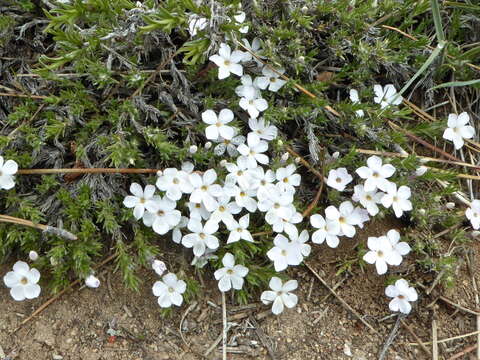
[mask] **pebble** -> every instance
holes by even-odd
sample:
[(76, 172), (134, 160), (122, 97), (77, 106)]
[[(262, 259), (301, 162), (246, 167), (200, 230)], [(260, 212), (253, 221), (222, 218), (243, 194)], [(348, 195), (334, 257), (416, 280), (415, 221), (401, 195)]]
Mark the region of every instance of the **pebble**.
[(63, 358), (63, 356), (55, 354), (52, 356), (53, 360), (62, 360)]

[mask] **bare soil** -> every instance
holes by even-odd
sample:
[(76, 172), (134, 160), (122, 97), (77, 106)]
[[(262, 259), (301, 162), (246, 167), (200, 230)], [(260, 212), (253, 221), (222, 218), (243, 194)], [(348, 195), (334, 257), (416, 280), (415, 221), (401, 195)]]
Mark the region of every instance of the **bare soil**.
[[(101, 360), (106, 359), (141, 359), (150, 360), (173, 359), (221, 359), (221, 341), (208, 355), (203, 356), (222, 333), (221, 298), (215, 283), (207, 281), (195, 305), (186, 305), (175, 309), (170, 317), (163, 319), (150, 288), (157, 276), (150, 271), (144, 271), (144, 283), (138, 293), (125, 289), (120, 276), (110, 266), (101, 273), (102, 286), (98, 289), (76, 288), (64, 295), (16, 332), (12, 333), (22, 321), (47, 300), (45, 295), (32, 301), (18, 303), (11, 299), (5, 287), (0, 292), (0, 358), (28, 360), (63, 359)], [(227, 299), (228, 318), (233, 325), (229, 332), (228, 359), (274, 359), (281, 360), (338, 359), (376, 359), (396, 322), (397, 316), (389, 316), (388, 299), (384, 294), (386, 277), (376, 275), (371, 265), (363, 271), (355, 265), (350, 273), (336, 274), (340, 260), (355, 258), (357, 252), (353, 249), (357, 242), (366, 242), (367, 237), (387, 232), (390, 228), (399, 228), (402, 224), (389, 220), (374, 220), (352, 240), (343, 240), (339, 248), (334, 250), (324, 246), (316, 246), (307, 261), (331, 287), (340, 282), (337, 294), (378, 331), (378, 335), (371, 332), (324, 287), (306, 267), (291, 269), (290, 275), (299, 280), (299, 306), (277, 317), (270, 314), (267, 307), (259, 303), (243, 306), (233, 303), (231, 298)], [(423, 289), (417, 287), (420, 297), (411, 314), (404, 320), (421, 340), (427, 342), (432, 340), (432, 319), (437, 318), (439, 340), (476, 331), (475, 316), (439, 300), (440, 294), (469, 309), (476, 309), (471, 275), (465, 264), (458, 269), (455, 288), (446, 289), (440, 283), (429, 296)], [(430, 359), (419, 346), (410, 345), (417, 341), (400, 325), (397, 336), (388, 350), (386, 359)], [(434, 279), (433, 273), (421, 273), (412, 254), (395, 271), (399, 277), (404, 276), (430, 286)], [(448, 359), (476, 343), (476, 335), (439, 344), (440, 359)], [(456, 359), (475, 359), (474, 350)], [(11, 268), (9, 264), (0, 266), (0, 275), (5, 274)], [(471, 247), (474, 253), (479, 253), (479, 243), (474, 243)], [(479, 268), (477, 264), (475, 275), (479, 283)], [(432, 345), (425, 345), (431, 351)], [(445, 241), (445, 247), (451, 245)]]

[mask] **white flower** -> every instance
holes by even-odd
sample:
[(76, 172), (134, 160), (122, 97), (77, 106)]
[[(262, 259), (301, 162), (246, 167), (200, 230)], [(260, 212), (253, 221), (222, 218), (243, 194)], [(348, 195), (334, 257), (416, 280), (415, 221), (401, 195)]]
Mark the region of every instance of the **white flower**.
[(283, 284), (280, 278), (276, 277), (272, 277), (269, 283), (269, 285), (272, 291), (264, 291), (261, 295), (261, 301), (267, 305), (273, 303), (272, 308), (272, 313), (276, 315), (283, 313), (284, 307), (291, 308), (295, 307), (298, 301), (298, 297), (291, 292), (298, 288), (298, 282), (295, 280), (290, 280)]
[(474, 199), (471, 203), (471, 207), (468, 208), (465, 213), (466, 216), (468, 220), (469, 219), (472, 225), (473, 229), (474, 229), (476, 230), (480, 228), (480, 200)]
[(217, 117), (216, 113), (212, 110), (207, 110), (202, 113), (202, 121), (209, 125), (205, 130), (206, 135), (207, 139), (213, 140), (217, 140), (220, 136), (225, 139), (232, 139), (234, 135), (235, 130), (231, 126), (225, 125), (232, 121), (234, 117), (233, 112), (229, 109), (222, 109)]
[[(259, 39), (255, 37), (250, 45), (249, 41), (243, 37), (242, 41), (245, 47), (256, 55), (261, 59), (265, 59), (265, 56), (260, 55), (262, 51), (261, 47), (261, 43)], [(250, 52), (246, 51), (245, 53), (244, 51), (244, 57), (243, 61), (246, 62), (253, 60), (260, 66), (264, 65), (256, 58), (254, 57), (253, 56)]]
[(216, 140), (215, 141), (219, 143), (214, 149), (214, 154), (218, 156), (219, 156), (223, 155), (226, 150), (231, 157), (236, 156), (239, 154), (237, 148), (241, 144), (245, 143), (246, 139), (245, 136), (241, 135), (234, 135), (234, 136), (231, 140), (220, 137)]
[(337, 221), (326, 220), (319, 214), (315, 214), (310, 217), (310, 222), (312, 226), (318, 229), (312, 235), (312, 242), (317, 244), (321, 244), (326, 240), (327, 245), (332, 248), (336, 248), (339, 244), (339, 240), (338, 236), (340, 233), (340, 225)]
[(292, 242), (282, 234), (278, 234), (274, 239), (274, 247), (270, 249), (267, 253), (269, 259), (274, 262), (274, 267), (277, 272), (284, 270), (290, 265), (299, 265), (303, 261), (302, 248), (301, 244), (297, 242)]
[(218, 223), (222, 222), (228, 226), (230, 224), (235, 222), (234, 218), (233, 218), (232, 214), (238, 214), (242, 208), (235, 202), (230, 202), (230, 196), (225, 195), (218, 198), (218, 206), (211, 214), (209, 220)]
[(230, 232), (227, 242), (227, 244), (231, 243), (236, 242), (242, 239), (253, 243), (253, 238), (251, 234), (248, 230), (249, 222), (250, 219), (249, 214), (246, 214), (237, 221), (234, 221), (228, 224), (227, 227)]
[(341, 231), (339, 235), (344, 235), (351, 238), (355, 235), (356, 231), (354, 225), (358, 225), (359, 221), (359, 216), (354, 211), (354, 207), (350, 201), (345, 201), (340, 204), (339, 209), (335, 208), (335, 206), (329, 206), (325, 209), (325, 213), (327, 221), (331, 221), (337, 223)]
[(364, 190), (368, 192), (374, 191), (377, 188), (383, 191), (387, 191), (387, 189), (390, 183), (387, 179), (393, 175), (396, 169), (390, 164), (382, 164), (382, 159), (377, 156), (372, 156), (367, 159), (367, 163), (368, 167), (362, 166), (356, 170), (357, 174), (363, 179), (365, 179)]
[(152, 268), (155, 272), (157, 275), (161, 276), (167, 269), (167, 268), (164, 262), (157, 259), (154, 259), (152, 263)]
[(261, 97), (261, 93), (259, 88), (254, 83), (250, 75), (243, 75), (240, 80), (241, 80), (242, 85), (239, 86), (235, 88), (235, 92), (238, 96), (242, 98), (244, 97), (251, 98), (249, 97), (255, 98), (259, 98)]
[(388, 188), (385, 195), (383, 196), (381, 201), (383, 206), (387, 208), (392, 207), (394, 211), (397, 218), (401, 217), (404, 211), (408, 211), (412, 210), (412, 203), (409, 199), (411, 195), (411, 189), (407, 186), (400, 186), (397, 191), (397, 186), (395, 183), (391, 183)]
[(413, 302), (418, 299), (418, 295), (415, 289), (409, 286), (407, 281), (403, 279), (399, 279), (392, 285), (387, 286), (385, 292), (386, 296), (393, 298), (390, 302), (389, 305), (390, 310), (394, 312), (400, 311), (402, 313), (406, 314), (410, 313), (411, 309), (411, 304), (408, 302)]
[(155, 189), (155, 186), (151, 185), (147, 185), (143, 191), (142, 187), (137, 183), (132, 183), (130, 187), (130, 191), (133, 195), (126, 196), (123, 202), (124, 206), (128, 208), (134, 208), (133, 215), (137, 220), (141, 218), (144, 214), (146, 207), (152, 205), (154, 201), (153, 201)]
[(301, 213), (297, 212), (293, 204), (287, 205), (291, 210), (291, 216), (287, 217), (279, 217), (272, 213), (267, 213), (266, 220), (272, 227), (272, 231), (279, 233), (284, 232), (291, 236), (291, 234), (298, 233), (298, 228), (294, 225), (299, 223), (304, 219)]
[(198, 219), (190, 219), (187, 227), (192, 233), (185, 235), (182, 239), (182, 243), (185, 247), (189, 248), (193, 248), (194, 255), (198, 257), (204, 255), (206, 248), (213, 250), (217, 249), (219, 245), (219, 239), (213, 235), (217, 232), (218, 228), (218, 224), (213, 221), (207, 221), (204, 226)]
[(249, 189), (252, 177), (252, 173), (249, 168), (247, 158), (243, 157), (238, 157), (236, 163), (227, 163), (225, 167), (229, 173), (226, 175), (225, 182), (226, 186), (233, 186), (237, 184), (243, 189)]
[(209, 141), (205, 143), (204, 147), (207, 151), (208, 150), (212, 147), (212, 142)]
[(402, 103), (403, 97), (398, 94), (393, 84), (387, 84), (384, 88), (380, 85), (376, 84), (378, 85), (374, 85), (374, 91), (375, 95), (374, 99), (375, 103), (380, 104), (382, 109), (387, 107), (390, 105), (398, 105)]
[(260, 191), (260, 189), (264, 189), (270, 187), (274, 187), (273, 183), (276, 178), (275, 172), (269, 169), (266, 171), (260, 166), (250, 170), (250, 184), (251, 188)]
[(15, 185), (13, 176), (18, 170), (18, 165), (15, 161), (11, 160), (6, 160), (8, 161), (4, 162), (4, 158), (0, 155), (0, 188), (6, 190), (12, 189)]
[[(349, 94), (350, 100), (351, 100), (353, 104), (359, 104), (360, 102), (358, 92), (356, 89), (350, 89)], [(362, 110), (357, 110), (354, 112), (358, 115), (356, 116), (363, 117), (364, 115), (364, 111)]]
[(217, 206), (217, 201), (214, 197), (219, 197), (223, 195), (223, 190), (219, 184), (214, 184), (217, 178), (217, 175), (214, 169), (209, 169), (201, 176), (196, 173), (191, 174), (189, 178), (192, 185), (193, 185), (194, 189), (190, 196), (190, 201), (196, 203), (204, 202), (203, 203), (208, 211), (213, 211)]
[(366, 209), (371, 216), (375, 216), (379, 211), (377, 204), (380, 204), (382, 198), (384, 194), (383, 192), (377, 192), (376, 190), (368, 192), (366, 192), (363, 185), (356, 185), (354, 188), (354, 193), (352, 197), (352, 201), (359, 202)]
[(276, 179), (278, 182), (277, 186), (281, 191), (294, 192), (296, 186), (299, 186), (301, 180), (301, 176), (295, 173), (296, 169), (295, 164), (289, 164), (288, 166), (277, 169), (276, 174)]
[[(186, 216), (181, 216), (181, 218), (179, 222), (172, 230), (172, 241), (173, 241), (178, 244), (181, 243), (181, 240), (183, 236), (181, 229), (185, 228), (188, 224), (189, 218), (185, 217)], [(194, 204), (197, 205), (201, 205), (199, 204)]]
[(10, 293), (13, 299), (17, 301), (22, 301), (26, 299), (32, 299), (37, 297), (40, 295), (41, 289), (39, 285), (37, 284), (40, 278), (40, 274), (38, 270), (33, 268), (31, 270), (26, 262), (18, 261), (13, 265), (13, 271), (8, 272), (3, 278), (5, 285), (10, 289)]
[(360, 227), (358, 228), (363, 228), (365, 222), (369, 221), (370, 219), (369, 214), (367, 210), (357, 206), (355, 208), (353, 213), (357, 216), (357, 219), (358, 221), (356, 225)]
[(256, 96), (258, 94), (252, 93), (246, 94), (247, 96), (241, 98), (239, 102), (239, 106), (244, 110), (248, 112), (248, 113), (251, 118), (257, 118), (261, 112), (265, 111), (268, 107), (268, 104), (266, 100), (260, 97)]
[(290, 233), (289, 236), (292, 243), (297, 243), (300, 249), (300, 251), (303, 257), (308, 257), (311, 251), (311, 246), (305, 243), (309, 240), (309, 234), (307, 230), (303, 230), (299, 235), (298, 231), (295, 227), (295, 230)]
[[(235, 21), (240, 24), (242, 24), (245, 20), (246, 16), (245, 12), (241, 11), (234, 16)], [(239, 32), (244, 34), (248, 33), (249, 27), (246, 25), (239, 29)]]
[(271, 70), (268, 66), (264, 66), (262, 69), (263, 76), (257, 77), (254, 81), (261, 90), (268, 89), (273, 92), (277, 92), (286, 82), (285, 80), (281, 79), (279, 74), (283, 74), (286, 70), (282, 68), (280, 69), (275, 69), (276, 71)]
[(143, 220), (144, 225), (151, 227), (158, 234), (162, 235), (166, 233), (180, 222), (181, 218), (181, 214), (179, 210), (176, 210), (176, 202), (169, 199), (165, 196), (165, 197), (156, 196), (148, 209), (148, 211), (144, 213)]
[(449, 114), (448, 119), (448, 127), (443, 134), (443, 138), (447, 140), (453, 141), (455, 149), (459, 149), (463, 147), (464, 143), (464, 139), (471, 139), (475, 134), (475, 129), (469, 125), (470, 119), (469, 115), (465, 112), (463, 112), (459, 115), (453, 114)]
[(292, 208), (290, 206), (293, 201), (293, 193), (289, 192), (282, 192), (276, 187), (269, 187), (263, 188), (258, 190), (257, 195), (259, 200), (258, 205), (258, 209), (263, 212), (267, 212), (266, 217), (268, 222), (268, 216), (275, 216), (281, 218), (290, 218), (293, 214)]
[(244, 281), (244, 277), (249, 273), (249, 269), (242, 265), (235, 265), (235, 260), (234, 256), (230, 253), (226, 253), (222, 260), (224, 267), (215, 271), (214, 275), (216, 280), (218, 280), (218, 286), (221, 292), (226, 292), (233, 288), (233, 289), (240, 290), (243, 286)]
[(32, 250), (32, 251), (29, 252), (29, 259), (32, 261), (36, 261), (39, 257), (38, 253), (37, 252)]
[(207, 248), (205, 252), (202, 256), (196, 257), (198, 256), (194, 256), (194, 258), (191, 263), (191, 265), (196, 267), (198, 268), (202, 268), (209, 262), (207, 261), (211, 259), (215, 260), (219, 258), (215, 254), (216, 250), (212, 250), (208, 248)]
[(165, 191), (167, 196), (170, 200), (177, 201), (181, 198), (183, 193), (188, 194), (193, 191), (193, 187), (189, 180), (189, 174), (184, 171), (180, 171), (175, 168), (168, 168), (163, 171), (162, 175), (158, 177), (156, 184), (157, 188), (162, 191)]
[(392, 247), (392, 250), (395, 254), (396, 262), (392, 265), (396, 265), (398, 266), (403, 261), (402, 256), (407, 255), (410, 251), (411, 249), (408, 243), (404, 242), (399, 242), (400, 238), (400, 236), (399, 232), (393, 229), (389, 230), (386, 236), (388, 239)]
[(352, 176), (349, 174), (346, 168), (340, 168), (336, 169), (329, 170), (329, 174), (327, 180), (327, 185), (339, 191), (344, 191), (346, 186), (347, 185), (353, 180)]
[(236, 50), (232, 52), (230, 46), (224, 43), (220, 44), (219, 53), (214, 55), (210, 56), (209, 60), (215, 63), (219, 67), (218, 78), (223, 79), (227, 78), (232, 73), (238, 76), (243, 76), (243, 68), (241, 64), (238, 64), (244, 59), (244, 52)]
[(179, 306), (183, 303), (183, 298), (182, 294), (186, 291), (186, 285), (185, 281), (178, 279), (176, 275), (172, 273), (169, 273), (163, 276), (162, 281), (156, 281), (152, 288), (154, 296), (158, 296), (158, 304), (163, 308), (167, 308), (173, 305)]
[(270, 141), (276, 138), (278, 133), (277, 127), (273, 125), (270, 125), (262, 118), (257, 119), (251, 118), (249, 120), (249, 126), (252, 132), (260, 139)]
[(397, 265), (398, 261), (397, 254), (393, 251), (392, 246), (389, 240), (385, 235), (380, 237), (368, 237), (367, 245), (370, 250), (363, 256), (363, 260), (370, 264), (375, 264), (376, 268), (378, 274), (385, 274), (389, 265)]
[(189, 17), (188, 22), (189, 32), (192, 37), (194, 37), (197, 33), (197, 32), (202, 30), (205, 29), (208, 23), (208, 20), (195, 14), (191, 14)]
[(429, 169), (425, 166), (419, 166), (415, 171), (415, 175), (418, 176), (423, 176), (428, 170)]
[(257, 162), (264, 165), (268, 164), (269, 160), (268, 156), (262, 153), (268, 150), (268, 142), (261, 140), (254, 136), (248, 136), (247, 140), (247, 144), (241, 144), (237, 149), (241, 155), (247, 159), (249, 168), (257, 168)]
[(90, 288), (98, 288), (100, 285), (100, 280), (92, 274), (90, 274), (85, 280), (85, 285)]
[(195, 154), (198, 150), (198, 146), (194, 145), (192, 145), (189, 147), (189, 151), (191, 154)]
[(234, 197), (236, 203), (239, 207), (247, 209), (247, 211), (251, 212), (255, 212), (257, 209), (257, 202), (254, 198), (256, 195), (256, 190), (252, 189), (243, 189), (237, 186), (229, 186), (224, 188), (225, 193), (229, 195)]
[[(181, 168), (182, 171), (188, 174), (191, 174), (193, 172), (194, 168), (194, 164), (188, 161), (187, 161), (182, 163)], [(160, 176), (159, 174), (158, 176)]]
[(203, 203), (198, 203), (188, 202), (187, 207), (188, 205), (190, 216), (190, 218), (195, 218), (199, 220), (207, 220), (210, 218), (211, 212), (206, 209)]

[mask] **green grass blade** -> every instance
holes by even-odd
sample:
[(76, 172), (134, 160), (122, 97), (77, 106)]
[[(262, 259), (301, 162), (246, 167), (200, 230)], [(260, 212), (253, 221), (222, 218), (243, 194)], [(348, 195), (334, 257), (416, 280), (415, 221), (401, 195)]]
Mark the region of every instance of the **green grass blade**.
[(443, 41), (445, 41), (445, 36), (444, 34), (442, 21), (439, 7), (438, 0), (431, 0), (431, 7), (435, 28), (438, 42)]
[(480, 79), (474, 79), (476, 80), (462, 81), (456, 81), (444, 83), (436, 86), (429, 89), (427, 90), (429, 91), (441, 88), (449, 87), (453, 87), (468, 86), (476, 84), (480, 84)]

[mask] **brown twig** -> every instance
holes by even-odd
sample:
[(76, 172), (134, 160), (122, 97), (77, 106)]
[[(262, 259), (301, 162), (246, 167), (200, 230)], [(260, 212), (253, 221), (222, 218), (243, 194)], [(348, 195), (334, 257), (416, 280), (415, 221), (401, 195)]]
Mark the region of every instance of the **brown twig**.
[[(443, 339), (437, 341), (438, 344), (443, 343), (455, 340), (461, 339), (472, 336), (478, 335), (480, 332), (480, 331), (476, 331), (468, 333), (461, 335), (455, 336)], [(417, 343), (408, 343), (408, 345), (413, 346), (420, 346), (421, 344), (426, 345), (432, 345), (432, 342), (425, 342), (419, 343), (421, 342)]]
[(276, 356), (275, 353), (268, 342), (264, 333), (262, 329), (260, 328), (258, 323), (254, 317), (250, 315), (249, 318), (250, 323), (254, 326), (254, 328), (255, 332), (263, 345), (267, 350), (268, 353), (272, 360), (276, 360)]
[(437, 319), (436, 314), (434, 309), (433, 313), (432, 326), (432, 359), (434, 360), (438, 360), (438, 338)]
[(355, 311), (352, 307), (341, 298), (321, 277), (313, 268), (313, 267), (306, 262), (304, 264), (325, 287), (339, 300), (342, 305), (356, 317), (368, 328), (374, 333), (377, 335), (380, 335), (368, 322), (361, 317), (359, 313)]
[(156, 174), (160, 169), (151, 169), (129, 168), (66, 168), (60, 169), (22, 169), (18, 170), (17, 174), (22, 175), (61, 174), (67, 173), (86, 174), (101, 174), (108, 173), (131, 174)]
[(299, 154), (293, 150), (290, 146), (287, 145), (286, 148), (287, 152), (288, 152), (294, 157), (299, 159), (300, 163), (306, 167), (321, 180), (324, 181), (324, 177), (322, 173), (317, 170), (306, 160)]
[(0, 215), (0, 222), (2, 222), (20, 225), (38, 229), (44, 232), (62, 237), (68, 240), (77, 240), (77, 236), (66, 230), (51, 226), (42, 224), (38, 224), (28, 220), (14, 217), (6, 215)]
[(324, 185), (324, 181), (325, 177), (324, 178), (325, 158), (325, 150), (326, 149), (322, 148), (321, 155), (322, 163), (321, 161), (322, 176), (320, 179), (320, 185), (318, 190), (313, 200), (305, 210), (302, 214), (304, 218), (310, 215), (317, 205), (321, 197)]
[(24, 94), (18, 93), (5, 93), (1, 92), (0, 95), (0, 96), (15, 97), (27, 98), (38, 99), (44, 99), (48, 98), (47, 96), (33, 95)]
[[(22, 327), (36, 316), (42, 312), (50, 305), (58, 299), (69, 290), (78, 284), (80, 284), (82, 280), (78, 279), (69, 284), (69, 285), (44, 303), (38, 308), (29, 316), (21, 322), (19, 326), (11, 332), (11, 335), (15, 333)], [(108, 257), (98, 264), (95, 268), (98, 269), (102, 267), (114, 259), (118, 254), (113, 254)]]
[(431, 351), (424, 345), (420, 339), (409, 325), (405, 323), (403, 319), (400, 320), (401, 323), (404, 327), (412, 336), (417, 342), (425, 353), (429, 356), (429, 359), (431, 356)]
[(464, 349), (460, 352), (454, 355), (447, 359), (449, 360), (453, 360), (461, 358), (463, 358), (463, 356), (477, 349), (477, 345), (473, 345)]

